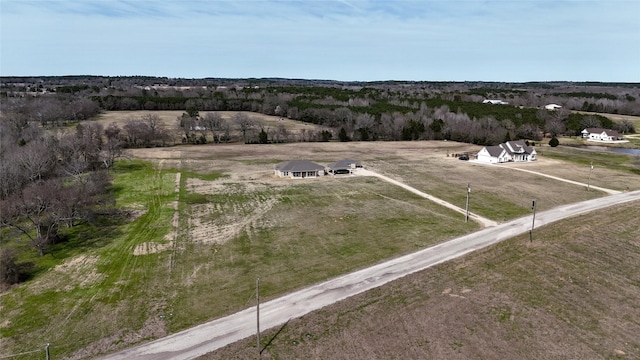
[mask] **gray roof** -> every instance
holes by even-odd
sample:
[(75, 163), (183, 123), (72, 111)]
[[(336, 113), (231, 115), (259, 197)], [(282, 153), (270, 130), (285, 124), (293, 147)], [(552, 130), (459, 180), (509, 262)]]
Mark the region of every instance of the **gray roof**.
[(606, 135), (615, 137), (619, 137), (619, 133), (617, 131), (609, 129), (599, 128), (586, 128), (586, 129), (582, 131), (586, 131), (591, 134), (591, 133), (600, 134), (604, 132)]
[(498, 145), (501, 146), (510, 154), (519, 154), (523, 153), (530, 154), (533, 152), (533, 148), (529, 146), (527, 146), (523, 140), (519, 140), (515, 141), (509, 141), (503, 144)]
[(292, 161), (283, 162), (276, 165), (275, 168), (276, 170), (285, 171), (295, 172), (300, 171), (316, 171), (323, 170), (324, 167), (316, 163), (306, 160), (290, 160)]
[(497, 146), (487, 146), (486, 148), (491, 157), (499, 157), (503, 151), (504, 149), (499, 145), (495, 145)]
[(334, 163), (328, 164), (327, 167), (332, 170), (343, 169), (349, 169), (351, 168), (351, 164), (355, 164), (357, 166), (361, 165), (357, 161), (350, 159), (344, 159), (338, 161)]

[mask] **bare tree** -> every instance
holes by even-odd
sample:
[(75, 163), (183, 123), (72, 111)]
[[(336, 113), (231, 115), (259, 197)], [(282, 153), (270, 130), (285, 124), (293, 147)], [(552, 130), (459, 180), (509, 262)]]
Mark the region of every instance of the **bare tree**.
[(189, 115), (185, 113), (183, 115), (177, 118), (178, 125), (183, 131), (185, 135), (183, 142), (191, 143), (195, 143), (196, 139), (195, 135), (195, 131), (198, 124), (198, 119)]
[(256, 127), (256, 123), (243, 112), (239, 112), (234, 114), (232, 118), (233, 121), (238, 130), (242, 133), (244, 143), (248, 142), (247, 141), (247, 133)]
[(359, 140), (366, 141), (371, 139), (372, 134), (372, 130), (375, 124), (375, 117), (367, 113), (366, 113), (364, 114), (359, 114), (356, 116), (355, 127), (359, 132)]
[(580, 125), (582, 129), (589, 128), (598, 128), (602, 126), (600, 120), (592, 116), (586, 116), (581, 120)]
[(551, 118), (546, 119), (544, 127), (545, 132), (550, 134), (550, 137), (556, 137), (559, 135), (564, 133), (566, 129), (565, 123), (561, 120), (555, 117), (551, 117)]
[(104, 132), (105, 136), (107, 140), (103, 147), (103, 163), (108, 172), (113, 165), (116, 159), (120, 157), (122, 153), (122, 147), (121, 130), (115, 122), (110, 124)]
[(624, 119), (619, 123), (614, 124), (614, 129), (619, 132), (624, 134), (625, 133), (633, 133), (635, 132), (635, 128), (633, 124), (628, 120)]
[(278, 124), (276, 127), (273, 137), (274, 138), (276, 142), (289, 142), (291, 134), (289, 132), (283, 124)]
[(14, 158), (18, 166), (29, 183), (44, 179), (52, 175), (56, 165), (55, 139), (48, 137), (38, 141), (32, 141), (21, 147)]
[(210, 112), (205, 115), (201, 120), (202, 125), (211, 132), (213, 141), (215, 143), (220, 143), (220, 133), (224, 131), (224, 123), (226, 122), (219, 113), (215, 112)]
[(31, 184), (21, 191), (4, 200), (0, 201), (0, 226), (5, 226), (12, 227), (18, 230), (31, 241), (32, 245), (36, 248), (41, 256), (43, 256), (47, 248), (55, 239), (58, 230), (57, 223), (53, 209), (55, 200), (54, 199), (60, 188), (60, 182), (55, 179), (33, 184)]

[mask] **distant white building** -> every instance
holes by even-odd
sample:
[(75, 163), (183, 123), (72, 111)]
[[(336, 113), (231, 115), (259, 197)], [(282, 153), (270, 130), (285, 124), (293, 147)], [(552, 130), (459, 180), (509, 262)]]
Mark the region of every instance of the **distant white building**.
[(508, 103), (508, 102), (500, 100), (494, 99), (486, 99), (481, 103), (486, 104), (503, 105), (507, 105)]
[(543, 107), (547, 110), (556, 110), (562, 108), (562, 106), (555, 104), (551, 103), (553, 104), (548, 104)]
[(537, 151), (532, 147), (525, 144), (523, 140), (518, 140), (516, 141), (510, 141), (494, 146), (487, 146), (480, 150), (477, 155), (477, 161), (492, 164), (496, 163), (515, 162), (521, 162), (536, 161)]

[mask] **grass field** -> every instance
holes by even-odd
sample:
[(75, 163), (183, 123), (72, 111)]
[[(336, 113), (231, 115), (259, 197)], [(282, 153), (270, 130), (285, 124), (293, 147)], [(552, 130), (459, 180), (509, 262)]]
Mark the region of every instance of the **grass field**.
[[(157, 116), (160, 122), (160, 126), (170, 132), (174, 137), (174, 141), (179, 144), (184, 132), (179, 127), (179, 123), (178, 119), (183, 115), (184, 111), (176, 110), (150, 111), (134, 110), (136, 111), (106, 111), (93, 118), (92, 121), (102, 124), (104, 128), (115, 122), (120, 128), (132, 119), (140, 119), (146, 115), (152, 114)], [(280, 126), (284, 127), (290, 134), (299, 134), (304, 131), (320, 131), (327, 128), (313, 124), (297, 121), (277, 116), (268, 115), (252, 112), (242, 112), (249, 118), (259, 125), (258, 132), (261, 127), (266, 130), (275, 129)], [(219, 115), (231, 125), (231, 131), (232, 137), (241, 138), (240, 133), (233, 124), (233, 116), (240, 112), (234, 111), (215, 111)], [(205, 117), (208, 112), (204, 111), (199, 113), (199, 117)], [(211, 135), (207, 132), (206, 134), (211, 142)]]
[[(537, 231), (533, 244), (525, 235), (393, 282), (289, 322), (280, 329), (272, 329), (262, 334), (263, 344), (269, 343), (261, 357), (267, 359), (502, 359), (640, 359), (640, 274), (637, 270), (640, 265), (640, 222), (640, 203), (637, 202), (553, 224)], [(250, 359), (257, 354), (255, 338), (249, 338), (204, 356), (199, 359)]]
[(640, 132), (640, 116), (625, 115), (617, 114), (600, 113), (580, 111), (573, 111), (573, 112), (582, 114), (591, 115), (600, 115), (608, 118), (616, 122), (620, 122), (621, 121), (626, 120), (632, 123), (636, 129), (637, 132)]
[[(472, 183), (472, 210), (499, 221), (527, 214), (531, 198), (536, 196), (541, 209), (604, 195), (548, 178), (520, 174), (510, 169), (475, 165), (446, 155), (479, 149), (475, 146), (451, 142), (337, 143), (332, 142), (273, 145), (210, 145), (130, 150), (127, 160), (117, 164), (114, 183), (118, 206), (132, 210), (133, 216), (125, 222), (113, 220), (74, 229), (69, 242), (58, 245), (53, 252), (41, 258), (33, 257), (38, 269), (33, 279), (0, 295), (0, 355), (40, 349), (50, 342), (53, 357), (87, 358), (161, 336), (239, 310), (252, 304), (255, 279), (259, 274), (265, 300), (286, 292), (478, 229), (475, 223), (464, 223), (462, 216), (378, 179), (362, 177), (323, 178), (298, 181), (273, 177), (273, 164), (290, 159), (307, 159), (324, 164), (346, 158), (359, 159), (365, 166), (461, 206), (464, 202), (467, 181)], [(640, 188), (640, 179), (623, 166), (614, 164), (606, 173), (634, 189)], [(583, 164), (544, 158), (537, 163), (521, 165), (543, 167), (549, 161), (568, 173), (582, 169)]]

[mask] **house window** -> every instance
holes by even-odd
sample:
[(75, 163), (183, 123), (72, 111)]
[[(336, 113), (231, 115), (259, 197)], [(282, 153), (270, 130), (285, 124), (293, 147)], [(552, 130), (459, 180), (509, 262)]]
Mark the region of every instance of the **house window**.
[(301, 177), (301, 172), (295, 172), (294, 170), (293, 175), (293, 177)]

